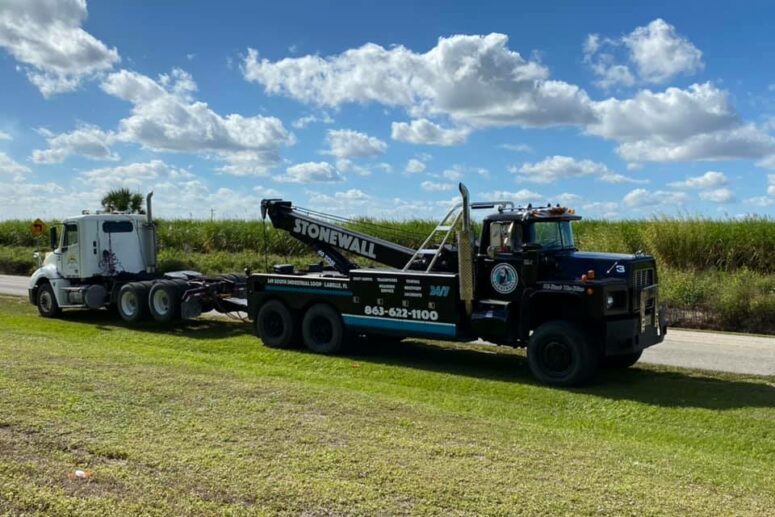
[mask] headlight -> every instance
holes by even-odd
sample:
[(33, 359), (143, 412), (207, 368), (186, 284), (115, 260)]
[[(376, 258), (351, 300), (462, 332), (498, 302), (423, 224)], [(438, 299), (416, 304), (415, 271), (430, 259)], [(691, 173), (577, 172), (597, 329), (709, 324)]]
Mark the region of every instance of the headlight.
[(627, 306), (627, 289), (614, 289), (609, 292), (605, 293), (605, 311), (619, 311), (626, 310)]

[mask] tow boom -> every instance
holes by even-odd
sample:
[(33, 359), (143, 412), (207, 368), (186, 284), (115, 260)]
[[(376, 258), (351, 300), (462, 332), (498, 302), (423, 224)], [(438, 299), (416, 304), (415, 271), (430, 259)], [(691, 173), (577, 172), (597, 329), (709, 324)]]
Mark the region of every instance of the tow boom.
[(295, 238), (311, 246), (331, 265), (342, 274), (347, 274), (349, 270), (359, 267), (347, 259), (339, 250), (357, 255), (391, 267), (402, 268), (416, 255), (414, 249), (343, 227), (315, 217), (313, 212), (293, 206), (291, 202), (280, 199), (264, 199), (261, 203), (262, 217), (269, 216), (274, 227), (286, 231)]

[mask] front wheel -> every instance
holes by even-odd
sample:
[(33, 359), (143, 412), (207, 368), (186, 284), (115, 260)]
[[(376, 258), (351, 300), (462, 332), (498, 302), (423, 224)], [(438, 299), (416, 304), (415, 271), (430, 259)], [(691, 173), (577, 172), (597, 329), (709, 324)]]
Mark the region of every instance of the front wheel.
[(302, 335), (305, 346), (310, 350), (317, 353), (330, 355), (341, 351), (344, 343), (345, 333), (343, 324), (340, 316), (337, 311), (328, 305), (322, 304), (315, 304), (306, 311), (302, 323)]
[(528, 361), (531, 371), (535, 377), (543, 383), (555, 386), (572, 386), (580, 384), (590, 379), (597, 370), (599, 363), (597, 354), (592, 350), (583, 333), (572, 323), (565, 321), (549, 321), (538, 327), (531, 336), (528, 345)]
[(615, 369), (625, 369), (635, 364), (642, 356), (642, 351), (632, 353), (605, 357), (603, 363), (606, 368)]
[(52, 286), (48, 283), (45, 283), (39, 286), (37, 294), (37, 307), (41, 316), (48, 318), (55, 318), (60, 316), (62, 311), (56, 300)]

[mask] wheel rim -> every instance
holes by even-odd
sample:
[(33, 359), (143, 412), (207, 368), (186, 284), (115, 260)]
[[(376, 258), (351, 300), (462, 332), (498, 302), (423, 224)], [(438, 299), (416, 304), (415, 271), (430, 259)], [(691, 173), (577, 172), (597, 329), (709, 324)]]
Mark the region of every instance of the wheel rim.
[(311, 337), (314, 343), (321, 345), (328, 344), (333, 338), (334, 331), (333, 326), (328, 318), (317, 316), (312, 319), (310, 331)]
[(573, 363), (573, 354), (570, 346), (562, 341), (552, 340), (547, 343), (541, 348), (540, 357), (540, 361), (543, 368), (549, 375), (560, 377), (565, 375), (572, 369)]
[(284, 329), (284, 323), (282, 318), (279, 313), (272, 311), (263, 318), (263, 326), (267, 337), (276, 338), (282, 336)]
[(41, 308), (44, 312), (50, 312), (53, 306), (51, 294), (49, 291), (43, 291), (40, 295), (40, 299), (39, 301)]
[(134, 316), (138, 309), (138, 302), (136, 294), (131, 291), (127, 291), (121, 298), (121, 309), (124, 314), (128, 316)]
[(163, 289), (155, 290), (152, 300), (154, 310), (157, 314), (162, 315), (166, 315), (170, 310), (170, 298), (167, 292)]

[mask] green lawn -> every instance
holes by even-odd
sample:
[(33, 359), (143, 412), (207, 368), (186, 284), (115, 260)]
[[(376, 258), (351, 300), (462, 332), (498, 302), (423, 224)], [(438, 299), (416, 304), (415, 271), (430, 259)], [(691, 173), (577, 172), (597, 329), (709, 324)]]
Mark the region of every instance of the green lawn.
[[(691, 372), (645, 366), (608, 375), (585, 389), (557, 390), (535, 384), (522, 355), (509, 351), (424, 343), (364, 346), (345, 357), (322, 357), (299, 351), (266, 350), (243, 323), (203, 321), (170, 328), (149, 325), (139, 329), (126, 328), (107, 313), (70, 313), (67, 320), (43, 320), (21, 299), (0, 297), (0, 514), (42, 511), (58, 514), (326, 513), (513, 514), (765, 514), (775, 509), (775, 379)], [(88, 481), (69, 478), (76, 468), (94, 473)]]

